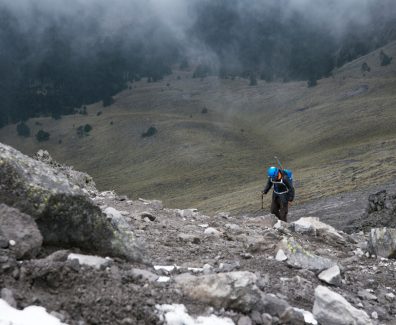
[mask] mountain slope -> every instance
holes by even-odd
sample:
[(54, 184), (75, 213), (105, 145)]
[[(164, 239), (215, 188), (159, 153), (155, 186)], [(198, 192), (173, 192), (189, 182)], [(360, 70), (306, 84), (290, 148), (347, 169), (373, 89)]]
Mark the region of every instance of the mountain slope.
[[(160, 198), (173, 207), (198, 207), (207, 211), (228, 210), (232, 211), (257, 210), (260, 206), (259, 192), (265, 180), (264, 169), (274, 162), (273, 155), (278, 155), (287, 167), (294, 170), (297, 189), (297, 204), (311, 199), (382, 183), (395, 178), (396, 134), (396, 114), (394, 109), (396, 102), (396, 64), (393, 60), (389, 66), (380, 67), (379, 50), (346, 65), (333, 73), (332, 77), (320, 80), (315, 88), (307, 88), (306, 82), (270, 83), (259, 81), (257, 86), (249, 86), (246, 79), (220, 79), (216, 77), (192, 79), (192, 71), (176, 71), (162, 82), (150, 83), (143, 81), (132, 84), (130, 88), (116, 96), (114, 104), (104, 109), (100, 103), (89, 106), (86, 115), (66, 116), (59, 120), (44, 118), (31, 119), (27, 123), (34, 135), (41, 128), (51, 133), (50, 141), (39, 143), (32, 137), (26, 139), (16, 135), (15, 124), (0, 129), (0, 140), (30, 154), (41, 148), (48, 149), (56, 159), (92, 174), (100, 188), (113, 188), (132, 197)], [(94, 127), (89, 136), (77, 137), (77, 127), (88, 123)], [(391, 43), (383, 49), (389, 56), (396, 57), (396, 43)], [(159, 131), (154, 136), (145, 138), (141, 136), (152, 125)], [(372, 71), (363, 73), (360, 68), (365, 61)], [(209, 111), (205, 114), (201, 113), (204, 108)]]

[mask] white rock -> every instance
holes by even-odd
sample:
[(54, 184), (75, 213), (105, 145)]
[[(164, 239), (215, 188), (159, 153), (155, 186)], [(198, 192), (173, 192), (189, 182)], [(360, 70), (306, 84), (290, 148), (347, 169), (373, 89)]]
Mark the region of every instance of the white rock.
[(112, 259), (108, 258), (103, 258), (98, 256), (86, 255), (72, 253), (68, 255), (68, 260), (72, 260), (76, 259), (78, 260), (80, 265), (84, 265), (98, 269), (101, 269), (101, 267), (105, 267), (109, 266), (112, 262)]
[(4, 300), (0, 299), (0, 324), (3, 325), (58, 325), (65, 324), (60, 322), (60, 320), (46, 312), (45, 308), (37, 306), (29, 306), (22, 310), (18, 310), (13, 308), (7, 304)]
[(391, 293), (387, 293), (385, 296), (386, 299), (391, 302), (395, 299), (395, 294)]
[(378, 313), (375, 311), (374, 310), (371, 314), (372, 319), (378, 319)]
[(168, 272), (172, 272), (174, 270), (178, 268), (176, 265), (165, 266), (155, 265), (154, 268), (156, 271), (160, 270), (164, 270)]
[(287, 260), (287, 256), (286, 255), (282, 249), (279, 249), (276, 255), (275, 259), (278, 261), (283, 261)]
[(174, 305), (156, 305), (156, 308), (162, 319), (168, 325), (230, 325), (234, 325), (234, 322), (229, 318), (221, 318), (214, 315), (208, 316), (201, 316), (194, 318), (188, 315), (187, 311), (184, 305), (172, 304)]
[(202, 228), (206, 228), (210, 226), (207, 224), (199, 224), (198, 226)]
[(388, 258), (392, 257), (396, 255), (396, 229), (383, 227), (385, 228), (375, 228), (371, 229), (369, 238), (368, 243), (368, 248), (371, 254)]
[(359, 325), (368, 325), (373, 323), (367, 313), (352, 306), (345, 298), (338, 294), (323, 286), (318, 286), (315, 290), (315, 299), (313, 309), (313, 314), (315, 318), (320, 324), (333, 325), (348, 325), (352, 324)]
[(332, 285), (339, 286), (341, 283), (341, 272), (339, 267), (337, 265), (334, 266), (321, 272), (318, 276), (319, 279), (327, 283)]
[(116, 219), (118, 219), (122, 218), (122, 213), (114, 208), (112, 207), (108, 207), (104, 209), (104, 213), (109, 217)]
[(292, 224), (295, 228), (295, 232), (298, 228), (299, 230), (307, 232), (312, 231), (316, 234), (319, 235), (328, 235), (334, 238), (343, 242), (345, 241), (344, 237), (333, 227), (327, 224), (320, 221), (319, 218), (315, 217), (305, 217), (307, 218), (301, 218)]
[(361, 257), (365, 254), (364, 253), (361, 248), (358, 248), (354, 250), (353, 253), (358, 256)]
[(157, 282), (164, 283), (168, 282), (170, 281), (170, 277), (164, 276), (160, 276), (157, 280)]
[(316, 230), (314, 226), (305, 218), (301, 218), (295, 222), (291, 223), (294, 227), (294, 231), (300, 233), (304, 234), (305, 233), (316, 234)]
[(204, 234), (208, 236), (216, 236), (216, 237), (220, 236), (221, 233), (219, 231), (212, 227), (209, 227), (205, 229)]
[(293, 309), (303, 314), (305, 323), (308, 324), (312, 325), (316, 325), (318, 324), (317, 320), (316, 320), (311, 312), (302, 309), (296, 308)]

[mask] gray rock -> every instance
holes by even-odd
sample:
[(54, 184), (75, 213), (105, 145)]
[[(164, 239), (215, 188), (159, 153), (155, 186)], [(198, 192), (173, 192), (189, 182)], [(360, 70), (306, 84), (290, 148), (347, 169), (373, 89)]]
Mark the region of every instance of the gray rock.
[(52, 168), (66, 176), (71, 184), (78, 187), (91, 194), (97, 194), (98, 192), (96, 188), (96, 185), (91, 176), (86, 173), (74, 170), (72, 167), (63, 165), (55, 161), (50, 155), (48, 151), (40, 149), (34, 156), (33, 158), (48, 165)]
[(1, 291), (1, 299), (2, 299), (8, 303), (8, 305), (9, 305), (14, 308), (17, 308), (17, 304), (16, 302), (12, 291), (6, 288), (3, 288)]
[(278, 261), (283, 261), (287, 260), (287, 257), (282, 249), (279, 249), (276, 255), (275, 259)]
[(262, 324), (265, 325), (269, 325), (273, 324), (273, 319), (271, 315), (267, 313), (264, 313), (261, 315), (262, 319)]
[(315, 299), (313, 309), (314, 318), (321, 324), (332, 325), (348, 325), (352, 324), (361, 325), (366, 325), (373, 324), (366, 312), (355, 308), (344, 298), (340, 295), (323, 286), (318, 286), (315, 290)]
[(151, 213), (146, 211), (140, 214), (142, 220), (143, 219), (148, 219), (150, 221), (154, 221), (156, 220), (156, 216), (155, 216)]
[(18, 259), (25, 258), (34, 258), (40, 250), (43, 240), (42, 236), (33, 218), (26, 214), (22, 213), (18, 209), (11, 208), (4, 204), (0, 204), (0, 230), (5, 239), (10, 242), (14, 243), (10, 248)]
[(281, 241), (279, 245), (279, 249), (282, 249), (287, 257), (286, 263), (291, 266), (297, 268), (301, 268), (310, 270), (317, 273), (336, 265), (336, 262), (332, 261), (331, 259), (318, 256), (306, 250), (300, 245), (292, 238), (285, 238)]
[(125, 227), (119, 227), (111, 222), (92, 201), (87, 193), (61, 171), (56, 169), (45, 163), (29, 158), (18, 151), (4, 144), (0, 144), (0, 202), (4, 202), (10, 206), (15, 207), (32, 216), (35, 220), (46, 244), (64, 247), (78, 247), (102, 255), (120, 256), (132, 260), (142, 260), (143, 256), (141, 244), (137, 241), (133, 233)]
[(296, 232), (310, 234), (319, 236), (331, 239), (340, 243), (345, 243), (346, 239), (333, 227), (320, 221), (318, 217), (307, 217), (305, 218), (301, 218), (295, 222), (291, 223), (291, 229)]
[(209, 227), (204, 230), (204, 234), (207, 236), (219, 237), (221, 234), (218, 230), (212, 227)]
[(286, 309), (279, 318), (282, 324), (295, 325), (304, 325), (305, 323), (304, 316), (302, 313), (291, 307), (290, 307)]
[(367, 290), (365, 289), (363, 289), (358, 291), (358, 295), (361, 299), (366, 300), (378, 300), (377, 296), (376, 296)]
[(256, 324), (260, 325), (263, 324), (263, 320), (261, 314), (256, 310), (254, 310), (250, 315), (251, 320)]
[(246, 272), (238, 272), (222, 273), (198, 276), (194, 276), (187, 274), (183, 274), (175, 277), (175, 281), (178, 288), (188, 297), (193, 300), (210, 305), (216, 308), (229, 308), (246, 313), (254, 310), (260, 310), (262, 293), (256, 285), (257, 277), (254, 273)]
[(263, 308), (260, 310), (262, 311), (271, 315), (271, 316), (275, 316), (280, 317), (290, 306), (287, 301), (284, 300), (279, 298), (272, 294), (267, 294), (263, 295), (262, 300)]
[(72, 253), (68, 255), (68, 260), (74, 260), (74, 259), (78, 260), (79, 264), (87, 266), (92, 267), (99, 270), (107, 267), (111, 265), (112, 264), (112, 260), (107, 258), (97, 257), (99, 256), (85, 255)]
[(154, 282), (158, 280), (159, 276), (149, 271), (141, 269), (133, 269), (129, 271), (128, 271), (126, 275), (127, 278), (131, 280), (141, 280), (144, 282)]
[(342, 282), (340, 267), (339, 269), (338, 265), (336, 265), (332, 267), (321, 272), (318, 276), (319, 279), (329, 284), (337, 286), (341, 285), (341, 280)]
[(181, 233), (179, 235), (178, 233), (177, 240), (179, 241), (189, 243), (200, 244), (201, 240), (199, 237), (199, 236), (189, 234)]
[(392, 228), (388, 228), (384, 227), (385, 228), (375, 228), (371, 230), (368, 242), (368, 249), (371, 254), (388, 258), (396, 258), (396, 229)]
[(243, 316), (239, 318), (237, 325), (252, 325), (252, 320), (247, 316)]

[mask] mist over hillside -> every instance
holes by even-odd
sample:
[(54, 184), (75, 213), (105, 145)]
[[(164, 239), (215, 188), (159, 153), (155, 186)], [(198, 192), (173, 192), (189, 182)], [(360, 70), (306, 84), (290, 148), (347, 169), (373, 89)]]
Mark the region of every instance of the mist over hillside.
[(396, 4), (392, 1), (357, 0), (339, 1), (288, 0), (278, 1), (241, 0), (191, 1), (184, 0), (166, 1), (161, 0), (143, 1), (88, 1), (76, 0), (67, 2), (42, 0), (38, 1), (23, 0), (16, 2), (0, 3), (0, 126), (37, 116), (51, 115), (55, 118), (72, 113), (83, 106), (98, 101), (111, 102), (111, 97), (127, 87), (130, 83), (145, 77), (151, 82), (156, 82), (172, 72), (172, 67), (196, 66), (196, 78), (212, 74), (225, 78), (235, 76), (250, 78), (251, 82), (259, 78), (269, 81), (314, 80), (329, 75), (334, 68), (365, 54), (395, 38), (395, 20)]

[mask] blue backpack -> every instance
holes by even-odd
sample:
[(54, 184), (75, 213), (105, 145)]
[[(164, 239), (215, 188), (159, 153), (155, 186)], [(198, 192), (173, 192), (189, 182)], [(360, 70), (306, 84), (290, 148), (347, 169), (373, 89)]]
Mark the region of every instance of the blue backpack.
[(292, 186), (293, 184), (293, 174), (291, 170), (285, 169), (283, 171), (288, 177), (291, 183)]

